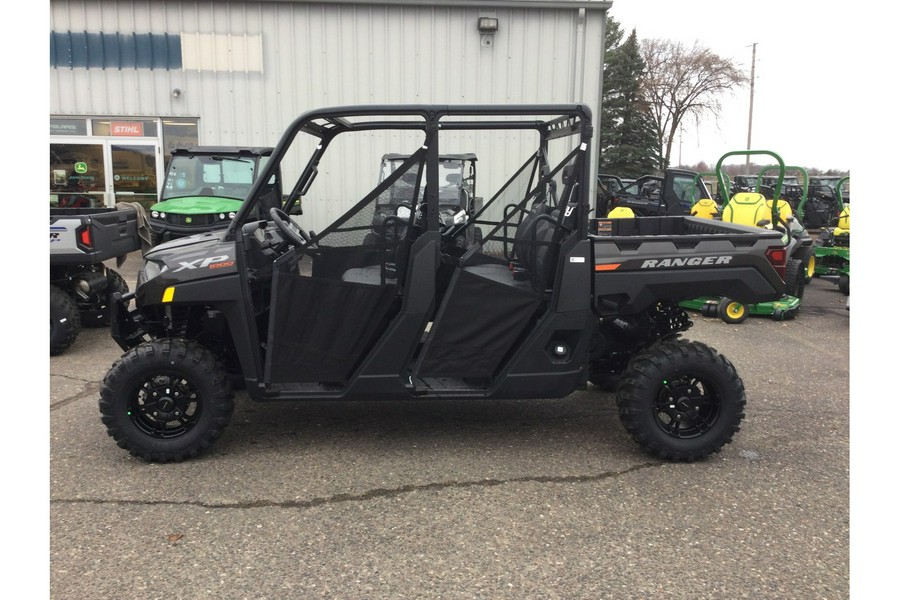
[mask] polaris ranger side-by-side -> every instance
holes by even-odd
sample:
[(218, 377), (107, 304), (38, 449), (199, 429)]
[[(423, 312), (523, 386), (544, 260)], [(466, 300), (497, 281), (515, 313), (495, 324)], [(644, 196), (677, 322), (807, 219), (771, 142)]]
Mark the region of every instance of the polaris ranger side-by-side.
[[(102, 421), (118, 446), (147, 461), (177, 461), (198, 455), (221, 436), (233, 413), (233, 380), (255, 401), (419, 399), (424, 398), (553, 398), (616, 378), (620, 419), (643, 450), (668, 460), (693, 461), (719, 451), (739, 429), (746, 401), (744, 386), (732, 363), (706, 344), (679, 338), (692, 324), (677, 302), (703, 294), (725, 295), (749, 303), (778, 299), (784, 290), (785, 255), (779, 232), (686, 216), (590, 220), (592, 114), (584, 104), (490, 106), (467, 105), (353, 106), (314, 110), (301, 115), (289, 127), (227, 230), (170, 241), (147, 253), (134, 290), (118, 302), (111, 334), (125, 352), (104, 378), (99, 404)], [(479, 137), (505, 142), (504, 153), (479, 151), (479, 181), (502, 182), (477, 213), (456, 224), (440, 220), (439, 155), (469, 147)], [(361, 179), (345, 157), (367, 148), (380, 155), (403, 139), (409, 150), (403, 164), (369, 191), (356, 195), (349, 209), (318, 233), (307, 232), (287, 215), (303, 194), (305, 219)], [(282, 208), (272, 207), (264, 220), (255, 212), (266, 181), (299, 148), (307, 159)], [(378, 201), (415, 168), (411, 207), (383, 219), (374, 218)], [(473, 227), (482, 228), (483, 238), (469, 246), (455, 241)], [(333, 147), (339, 160), (327, 162)]]
[(142, 249), (141, 224), (146, 217), (138, 213), (144, 209), (137, 203), (120, 208), (101, 207), (91, 208), (50, 208), (49, 253), (50, 286), (49, 291), (50, 333), (49, 351), (51, 356), (62, 354), (75, 342), (83, 327), (107, 327), (110, 323), (112, 307), (111, 297), (114, 292), (128, 292), (127, 283), (117, 271), (106, 266), (103, 262), (116, 259), (118, 264), (124, 261), (128, 254)]

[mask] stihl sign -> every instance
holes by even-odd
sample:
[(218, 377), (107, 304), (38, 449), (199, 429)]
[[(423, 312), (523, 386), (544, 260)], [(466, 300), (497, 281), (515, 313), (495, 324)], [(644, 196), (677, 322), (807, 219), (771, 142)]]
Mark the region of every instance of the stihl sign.
[(143, 122), (110, 122), (110, 136), (143, 136)]

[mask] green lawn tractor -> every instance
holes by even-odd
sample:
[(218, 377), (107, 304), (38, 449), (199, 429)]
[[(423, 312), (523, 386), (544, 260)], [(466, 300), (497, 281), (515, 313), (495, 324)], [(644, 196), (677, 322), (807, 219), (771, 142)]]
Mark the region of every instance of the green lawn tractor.
[(849, 175), (840, 180), (835, 187), (836, 195), (840, 208), (840, 215), (836, 220), (835, 226), (823, 229), (815, 243), (815, 268), (814, 275), (837, 284), (839, 290), (845, 295), (849, 296), (850, 276), (850, 242), (850, 221), (849, 204), (844, 204), (842, 196), (842, 187), (849, 180)]
[[(679, 303), (683, 308), (698, 311), (705, 316), (717, 316), (727, 323), (740, 323), (750, 316), (768, 316), (776, 320), (793, 319), (798, 313), (806, 283), (812, 272), (813, 241), (800, 222), (795, 218), (789, 203), (781, 198), (781, 194), (786, 168), (782, 159), (776, 153), (765, 150), (730, 151), (721, 157), (716, 166), (718, 189), (729, 192), (723, 196), (722, 220), (746, 225), (780, 229), (783, 233), (784, 249), (786, 256), (785, 269), (782, 275), (786, 284), (786, 294), (776, 301), (744, 305), (735, 299), (720, 297), (700, 297)], [(764, 154), (772, 157), (777, 161), (778, 177), (774, 182), (773, 197), (779, 200), (766, 199), (762, 193), (745, 191), (730, 193), (732, 189), (722, 168), (723, 162), (730, 156)], [(757, 183), (762, 181), (762, 175), (756, 177)]]

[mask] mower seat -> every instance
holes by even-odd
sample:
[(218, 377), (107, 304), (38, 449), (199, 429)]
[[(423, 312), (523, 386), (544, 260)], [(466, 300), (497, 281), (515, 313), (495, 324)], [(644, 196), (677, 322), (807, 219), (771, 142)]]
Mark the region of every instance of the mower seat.
[[(788, 222), (788, 220), (794, 216), (793, 211), (790, 205), (787, 200), (782, 199), (778, 199), (777, 204), (778, 210), (781, 218), (784, 222)], [(767, 200), (767, 207), (769, 211), (771, 215), (772, 200)]]
[(842, 233), (849, 233), (850, 227), (850, 206), (845, 206), (841, 212), (837, 222), (837, 227), (835, 231), (836, 236), (838, 229), (842, 230)]
[[(752, 226), (765, 226), (760, 223), (771, 224), (772, 216), (772, 200), (768, 200), (761, 194), (753, 192), (742, 192), (734, 195), (724, 208), (722, 212), (722, 221)], [(790, 206), (785, 200), (778, 200), (777, 205), (780, 216), (785, 222), (793, 215)]]
[(850, 227), (850, 217), (849, 206), (845, 206), (840, 215), (837, 222), (837, 225), (832, 232), (835, 244), (842, 246), (849, 247)]
[(690, 215), (710, 219), (714, 219), (719, 213), (718, 206), (713, 199), (705, 198), (697, 201), (691, 208)]
[(617, 207), (608, 212), (607, 218), (634, 218), (635, 216), (634, 212), (631, 208), (627, 207)]

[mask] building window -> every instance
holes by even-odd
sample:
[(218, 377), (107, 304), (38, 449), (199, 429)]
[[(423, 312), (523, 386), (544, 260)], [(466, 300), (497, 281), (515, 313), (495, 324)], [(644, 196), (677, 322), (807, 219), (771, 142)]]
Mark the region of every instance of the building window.
[(50, 66), (56, 68), (107, 68), (118, 69), (125, 68), (178, 70), (182, 69), (181, 39), (179, 34), (94, 33), (65, 31), (67, 32), (50, 32)]
[(163, 133), (162, 140), (162, 144), (165, 166), (164, 170), (166, 170), (171, 159), (171, 154), (173, 150), (180, 148), (190, 148), (199, 145), (198, 135), (199, 119), (193, 118), (162, 118), (162, 125)]

